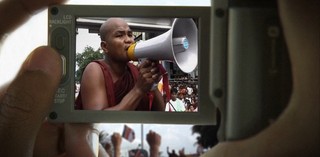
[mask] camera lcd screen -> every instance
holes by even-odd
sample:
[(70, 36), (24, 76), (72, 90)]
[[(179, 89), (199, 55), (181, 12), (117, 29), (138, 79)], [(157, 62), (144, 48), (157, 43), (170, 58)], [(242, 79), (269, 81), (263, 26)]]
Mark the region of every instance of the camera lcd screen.
[[(215, 124), (215, 107), (210, 95), (210, 79), (212, 75), (209, 66), (211, 65), (210, 44), (210, 7), (179, 7), (157, 6), (94, 6), (60, 5), (50, 7), (48, 23), (49, 43), (52, 47), (56, 48), (60, 54), (64, 64), (63, 69), (64, 74), (59, 88), (56, 93), (53, 106), (52, 111), (49, 115), (50, 120), (56, 122), (77, 122), (142, 123)], [(139, 66), (146, 58), (154, 60), (159, 60), (159, 63), (165, 70), (167, 81), (162, 76), (162, 80), (152, 88), (158, 88), (168, 109), (160, 110), (145, 109), (127, 110), (89, 109), (85, 109), (77, 106), (77, 102), (83, 95), (83, 74), (88, 64), (97, 61), (105, 62), (105, 52), (101, 46), (100, 26), (110, 18), (120, 18), (126, 21), (132, 32), (133, 39), (136, 44), (134, 55), (138, 55), (137, 60), (129, 61), (134, 65)], [(180, 98), (183, 104), (179, 109), (168, 103), (167, 91), (175, 89), (175, 94), (178, 100)], [(148, 50), (153, 49), (149, 54), (143, 50), (147, 48)], [(194, 29), (188, 26), (190, 22), (194, 25)], [(179, 21), (189, 21), (187, 23)]]
[[(151, 50), (145, 53), (145, 58), (153, 59), (154, 53), (158, 53), (156, 57), (160, 58), (159, 63), (165, 70), (165, 74), (158, 84), (155, 84), (153, 88), (158, 88), (162, 95), (165, 106), (164, 110), (154, 110), (140, 107), (140, 111), (155, 111), (178, 112), (197, 112), (200, 108), (198, 102), (198, 70), (196, 65), (191, 72), (187, 73), (182, 70), (179, 66), (181, 64), (185, 64), (190, 67), (194, 64), (198, 62), (197, 56), (198, 54), (197, 25), (192, 18), (184, 18), (181, 20), (188, 20), (195, 24), (194, 35), (195, 33), (194, 39), (188, 39), (188, 49), (183, 52), (178, 52), (173, 49), (173, 35), (172, 28), (175, 18), (136, 18), (120, 17), (129, 25), (132, 37), (135, 43), (140, 44), (142, 41), (148, 43), (142, 48), (148, 48)], [(75, 90), (75, 103), (85, 95), (79, 96), (81, 86), (83, 72), (88, 64), (92, 62), (96, 63), (96, 61), (105, 62), (105, 51), (100, 47), (101, 39), (99, 31), (101, 24), (107, 21), (110, 17), (78, 17), (76, 20), (76, 26), (77, 30), (76, 35), (76, 49)], [(142, 62), (144, 58), (142, 58), (136, 61), (130, 61), (133, 65), (137, 66)], [(181, 55), (182, 60), (177, 64), (175, 59), (177, 55)], [(157, 49), (152, 45), (158, 45), (158, 44), (165, 45)], [(169, 41), (163, 41), (160, 35), (164, 36)], [(174, 29), (181, 30), (186, 28), (183, 27)], [(182, 37), (188, 36), (191, 38), (186, 32)], [(190, 58), (190, 63), (185, 59)], [(171, 97), (166, 97), (168, 93)], [(179, 25), (175, 25), (175, 27), (180, 27)], [(155, 41), (150, 41), (149, 39), (153, 39)], [(190, 55), (196, 54), (193, 56), (187, 56)], [(164, 81), (166, 78), (168, 82)]]

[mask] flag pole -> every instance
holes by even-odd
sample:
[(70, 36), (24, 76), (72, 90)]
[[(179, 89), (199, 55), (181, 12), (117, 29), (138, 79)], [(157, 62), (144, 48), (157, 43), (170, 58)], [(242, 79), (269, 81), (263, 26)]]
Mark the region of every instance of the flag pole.
[[(143, 123), (141, 123), (141, 149), (144, 149), (144, 141), (143, 143), (144, 136), (143, 127)], [(142, 34), (142, 39), (143, 41), (146, 40), (146, 34), (144, 31)]]
[(144, 137), (143, 124), (141, 124), (141, 149), (144, 149), (144, 139), (143, 141)]

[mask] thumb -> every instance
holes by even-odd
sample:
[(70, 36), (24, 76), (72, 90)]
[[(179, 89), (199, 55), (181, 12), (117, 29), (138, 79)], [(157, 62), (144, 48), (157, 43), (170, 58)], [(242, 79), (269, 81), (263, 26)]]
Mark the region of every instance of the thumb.
[(0, 156), (18, 156), (23, 157), (32, 154), (34, 142), (39, 128), (41, 124), (48, 112), (51, 106), (55, 92), (58, 86), (61, 76), (61, 62), (59, 54), (49, 47), (39, 47), (32, 52), (24, 63), (15, 79), (4, 89), (0, 90), (0, 141), (7, 141), (0, 143)]

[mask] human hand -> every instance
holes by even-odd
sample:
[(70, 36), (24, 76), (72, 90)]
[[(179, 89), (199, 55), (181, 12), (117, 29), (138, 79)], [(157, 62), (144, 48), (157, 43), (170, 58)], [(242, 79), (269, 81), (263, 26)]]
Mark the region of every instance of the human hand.
[[(21, 68), (16, 77), (13, 81), (1, 87), (0, 88), (0, 156), (13, 157), (20, 156), (18, 157), (32, 156), (35, 141), (39, 128), (48, 112), (52, 103), (54, 95), (61, 78), (61, 62), (60, 55), (50, 48), (42, 46), (33, 51), (22, 65)], [(1, 21), (0, 28), (0, 43), (6, 35), (15, 29), (29, 18), (33, 14), (40, 9), (52, 4), (62, 3), (64, 0), (4, 0), (0, 2), (0, 17)]]
[(156, 148), (158, 149), (160, 147), (161, 143), (161, 136), (155, 132), (151, 130), (150, 130), (148, 134), (147, 135), (146, 139), (150, 147), (150, 149)]
[(0, 143), (0, 156), (17, 156), (22, 157), (27, 156), (31, 156), (36, 136), (41, 124), (48, 113), (54, 97), (54, 95), (60, 81), (61, 75), (61, 62), (60, 55), (52, 49), (48, 47), (39, 47), (32, 52), (23, 64), (18, 74), (14, 80), (0, 89), (0, 141), (4, 141)]
[(140, 77), (135, 85), (139, 87), (138, 88), (142, 89), (143, 92), (147, 92), (150, 91), (150, 90), (153, 85), (153, 84), (158, 83), (161, 79), (162, 76), (158, 67), (159, 64), (158, 61), (153, 61), (146, 59), (140, 64), (138, 68), (140, 73)]
[(118, 157), (122, 156), (121, 155), (121, 150), (122, 136), (118, 133), (113, 133), (113, 135), (111, 137), (112, 144), (113, 144), (114, 149), (113, 153), (114, 152), (113, 156)]
[(112, 134), (111, 139), (113, 146), (117, 146), (120, 147), (122, 142), (122, 138), (120, 134), (118, 133), (113, 133), (113, 136)]
[(185, 153), (185, 149), (183, 147), (180, 151), (179, 149), (179, 157), (186, 157)]

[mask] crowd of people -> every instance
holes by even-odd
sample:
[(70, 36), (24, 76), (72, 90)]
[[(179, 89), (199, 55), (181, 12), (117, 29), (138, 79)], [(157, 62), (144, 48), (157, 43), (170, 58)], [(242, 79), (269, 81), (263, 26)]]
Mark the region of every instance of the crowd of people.
[(197, 112), (198, 110), (198, 92), (197, 83), (194, 82), (190, 83), (187, 81), (171, 81), (170, 84), (170, 101), (166, 101), (166, 106), (165, 111), (170, 112), (175, 112), (173, 111), (180, 112)]
[[(137, 150), (131, 150), (127, 152), (129, 157), (157, 157), (161, 156), (176, 157), (198, 157), (205, 152), (202, 151), (198, 151), (192, 154), (185, 154), (185, 152), (184, 148), (178, 150), (178, 154), (174, 149), (170, 150), (167, 146), (167, 152), (160, 152), (161, 140), (161, 135), (157, 133), (154, 131), (150, 130), (146, 136), (146, 140), (149, 146), (149, 153), (145, 151), (145, 150), (138, 147)], [(109, 135), (105, 132), (101, 132), (99, 136), (99, 141), (101, 145), (102, 151), (100, 150), (101, 157), (115, 157), (126, 156), (128, 155), (121, 154), (121, 146), (123, 138), (122, 138), (121, 134), (116, 132), (111, 135)], [(167, 153), (165, 154), (160, 155), (162, 154), (161, 153)]]

